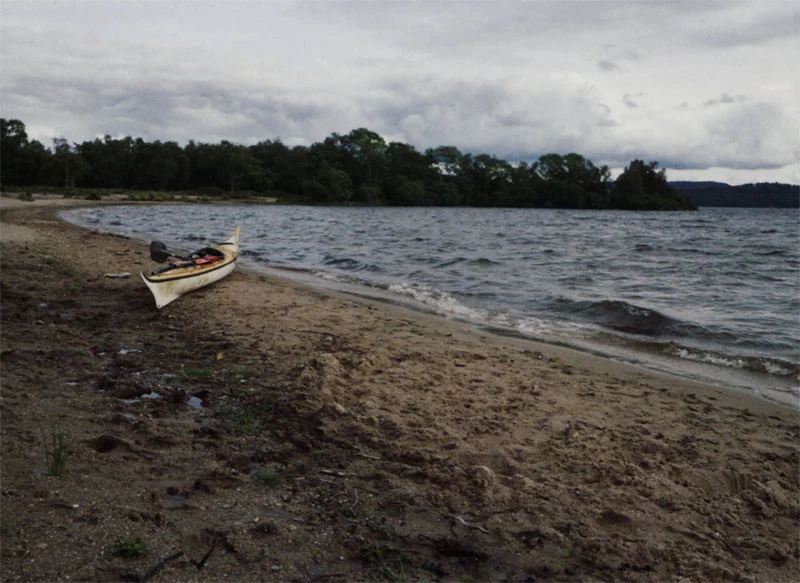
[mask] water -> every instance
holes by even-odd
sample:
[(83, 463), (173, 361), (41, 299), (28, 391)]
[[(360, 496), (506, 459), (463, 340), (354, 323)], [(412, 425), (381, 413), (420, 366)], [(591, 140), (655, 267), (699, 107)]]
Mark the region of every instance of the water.
[(313, 283), (398, 302), (474, 323), (498, 332), (573, 346), (639, 365), (758, 394), (775, 401), (800, 407), (800, 216), (795, 209), (707, 209), (684, 213), (645, 213), (518, 209), (337, 208), (288, 206), (117, 206), (66, 211), (63, 218), (87, 227), (122, 233), (142, 240), (159, 239), (178, 249), (191, 249), (229, 236), (236, 224), (241, 226), (242, 262), (302, 277)]

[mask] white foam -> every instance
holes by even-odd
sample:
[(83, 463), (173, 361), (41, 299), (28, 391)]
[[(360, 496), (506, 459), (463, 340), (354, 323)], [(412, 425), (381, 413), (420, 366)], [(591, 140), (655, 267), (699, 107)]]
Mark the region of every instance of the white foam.
[(490, 321), (489, 315), (487, 311), (468, 307), (462, 304), (450, 294), (425, 285), (411, 285), (406, 283), (390, 284), (388, 289), (391, 293), (412, 298), (417, 302), (434, 309), (437, 314), (457, 317), (475, 321), (484, 322)]
[(779, 376), (784, 376), (791, 375), (792, 371), (772, 361), (766, 360), (763, 364), (765, 371), (769, 374)]
[(596, 325), (572, 322), (565, 320), (554, 320), (539, 318), (532, 318), (528, 317), (521, 321), (517, 325), (517, 329), (523, 334), (527, 336), (543, 339), (553, 338), (566, 339), (588, 338), (594, 335), (600, 329)]
[(672, 351), (674, 355), (682, 359), (705, 363), (732, 368), (736, 368), (741, 369), (745, 367), (745, 362), (741, 359), (733, 359), (709, 353), (696, 353), (684, 348), (673, 348)]

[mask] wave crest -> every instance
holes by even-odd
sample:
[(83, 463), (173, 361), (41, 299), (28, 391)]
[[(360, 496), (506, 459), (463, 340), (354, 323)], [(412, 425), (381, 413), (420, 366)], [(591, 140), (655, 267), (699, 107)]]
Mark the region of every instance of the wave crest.
[(562, 298), (556, 301), (556, 309), (563, 314), (583, 320), (587, 320), (595, 324), (617, 331), (654, 337), (675, 336), (682, 337), (696, 334), (703, 329), (698, 326), (689, 324), (668, 316), (652, 309), (641, 307), (621, 300), (575, 301)]

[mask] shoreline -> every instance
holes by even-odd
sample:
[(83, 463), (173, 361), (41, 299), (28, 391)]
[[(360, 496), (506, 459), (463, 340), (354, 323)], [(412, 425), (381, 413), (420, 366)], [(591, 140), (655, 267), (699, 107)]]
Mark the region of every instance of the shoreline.
[[(405, 580), (721, 580), (790, 581), (800, 579), (800, 475), (800, 426), (797, 413), (754, 396), (666, 376), (563, 347), (486, 333), (466, 324), (376, 301), (357, 299), (244, 269), (159, 311), (137, 278), (112, 280), (103, 273), (146, 270), (150, 258), (133, 241), (85, 230), (57, 220), (53, 208), (9, 208), (3, 199), (2, 252), (2, 533), (3, 580), (118, 580), (124, 573), (145, 573), (160, 564), (150, 581), (281, 580)], [(49, 421), (70, 429), (69, 454), (62, 477), (42, 475), (40, 423)], [(123, 559), (108, 552), (115, 540), (132, 536), (146, 538), (152, 551), (141, 558)], [(281, 477), (272, 487), (262, 471)], [(186, 405), (191, 397), (200, 400), (201, 409)], [(30, 236), (16, 242), (8, 233)]]
[(624, 361), (602, 352), (602, 348), (592, 348), (588, 346), (573, 346), (566, 342), (560, 343), (526, 337), (512, 329), (506, 330), (440, 314), (424, 305), (418, 307), (388, 298), (382, 298), (353, 291), (344, 291), (335, 285), (326, 285), (325, 280), (318, 284), (304, 277), (296, 278), (282, 273), (283, 269), (254, 265), (239, 268), (240, 272), (249, 273), (257, 277), (264, 275), (319, 293), (336, 295), (345, 302), (350, 300), (392, 313), (401, 319), (405, 315), (411, 318), (430, 319), (434, 324), (453, 328), (500, 347), (505, 345), (545, 354), (571, 363), (578, 362), (593, 374), (606, 375), (613, 373), (641, 379), (645, 382), (650, 377), (673, 390), (684, 393), (699, 392), (707, 395), (722, 396), (738, 406), (761, 410), (766, 413), (779, 410), (800, 416), (800, 409), (791, 404), (757, 394), (754, 390), (737, 387), (726, 387), (721, 379), (718, 383), (691, 378), (672, 372), (655, 369), (641, 363)]
[[(463, 323), (481, 332), (511, 338), (517, 338), (547, 346), (568, 348), (581, 354), (590, 355), (657, 375), (664, 375), (693, 384), (721, 388), (734, 394), (750, 396), (800, 413), (800, 387), (788, 377), (774, 376), (737, 366), (733, 356), (725, 356), (729, 364), (707, 362), (698, 358), (685, 358), (667, 353), (667, 344), (657, 345), (658, 339), (651, 344), (645, 339), (628, 340), (606, 336), (605, 341), (599, 336), (587, 339), (576, 338), (530, 337), (512, 327), (502, 328), (491, 323), (440, 312), (437, 308), (408, 297), (394, 296), (385, 290), (366, 287), (360, 290), (358, 285), (332, 279), (318, 278), (303, 269), (266, 265), (247, 258), (240, 258), (239, 269), (290, 280), (328, 293), (341, 294), (345, 297), (391, 305), (415, 312), (430, 313), (447, 321)], [(140, 240), (123, 231), (118, 235), (112, 231), (100, 230), (98, 232)], [(92, 227), (76, 223), (79, 227), (96, 230)]]

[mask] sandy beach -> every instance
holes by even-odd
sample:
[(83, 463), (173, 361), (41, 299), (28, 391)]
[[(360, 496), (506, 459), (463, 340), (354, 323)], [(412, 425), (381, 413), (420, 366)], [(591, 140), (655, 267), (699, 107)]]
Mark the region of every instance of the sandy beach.
[[(137, 274), (153, 268), (145, 243), (88, 231), (58, 221), (54, 212), (69, 201), (54, 199), (26, 203), (3, 197), (0, 254), (2, 498), (0, 536), (3, 581), (800, 581), (800, 418), (796, 412), (747, 395), (657, 374), (561, 347), (490, 335), (463, 324), (240, 269), (219, 283), (189, 295), (159, 311)], [(44, 445), (63, 433), (66, 455), (61, 476), (49, 475)], [(145, 544), (141, 557), (120, 557), (118, 543), (137, 539)]]

